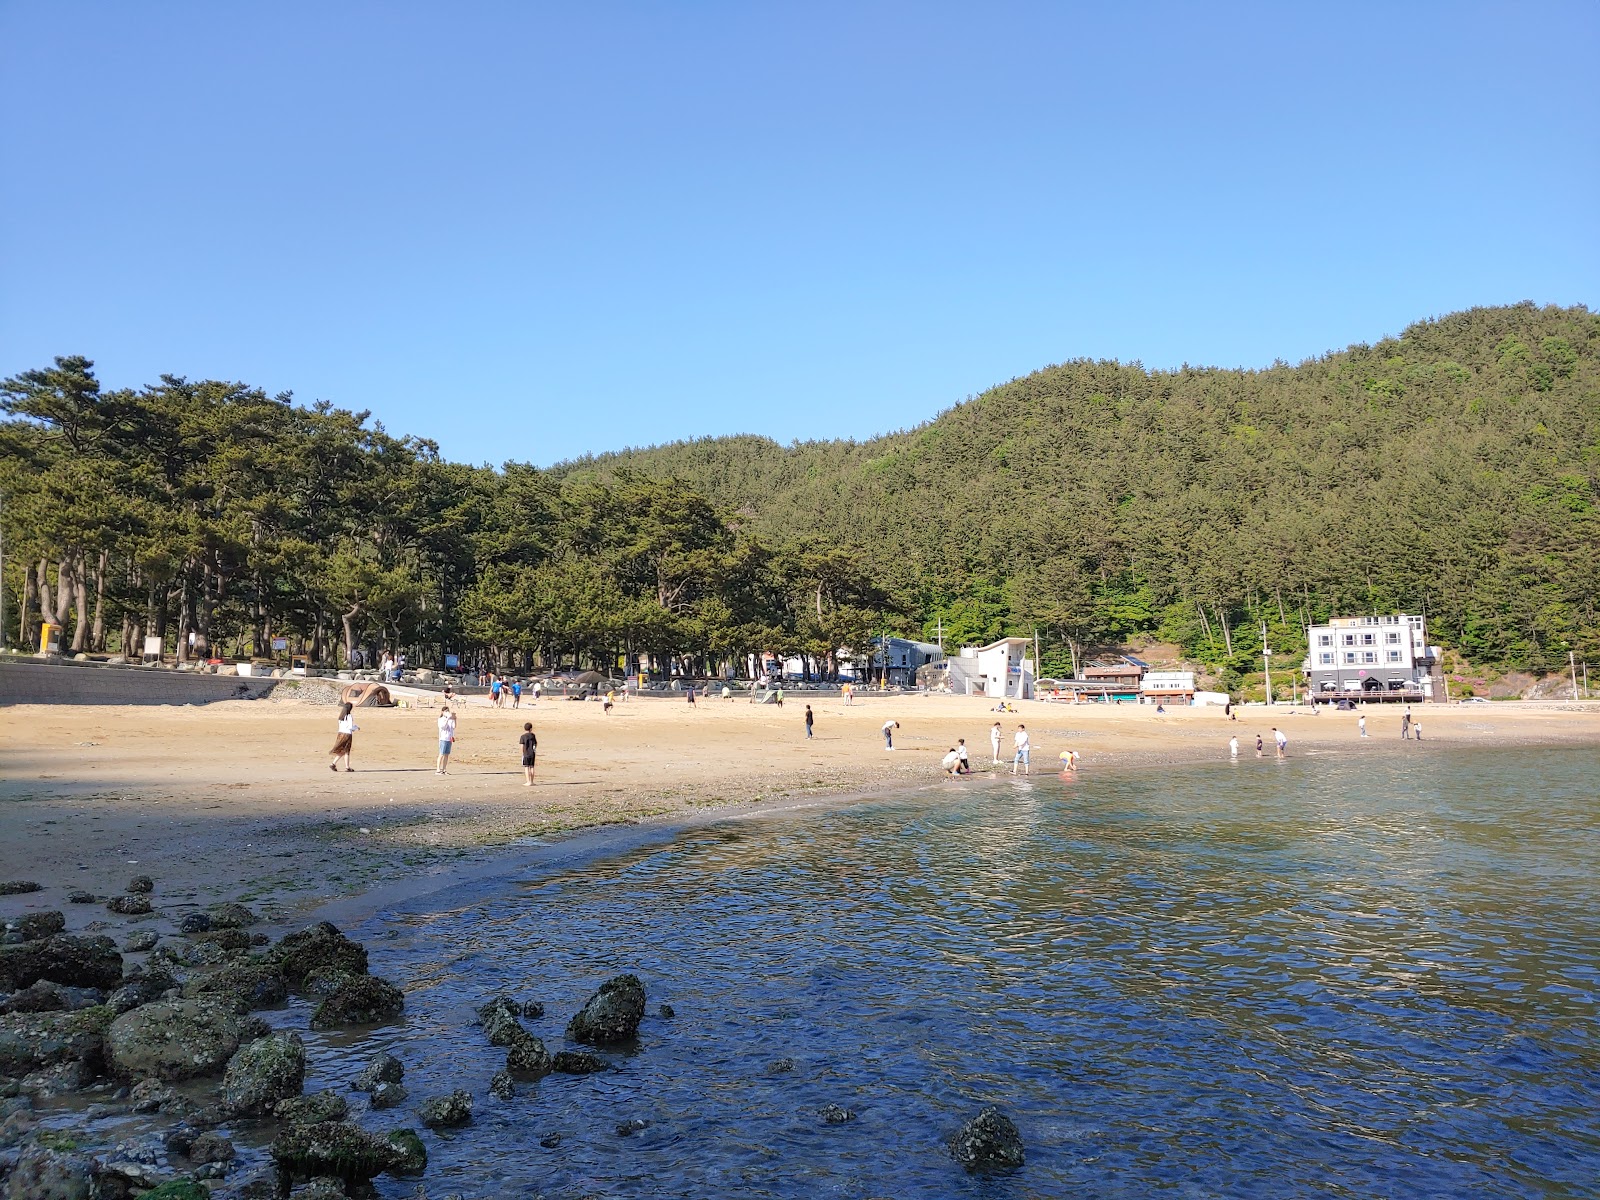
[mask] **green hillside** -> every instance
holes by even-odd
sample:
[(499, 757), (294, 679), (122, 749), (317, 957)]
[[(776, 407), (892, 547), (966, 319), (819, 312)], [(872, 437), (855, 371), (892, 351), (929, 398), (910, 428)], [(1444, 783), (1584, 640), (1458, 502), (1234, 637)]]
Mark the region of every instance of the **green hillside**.
[(443, 462), (431, 442), (390, 435), (363, 413), (296, 405), (243, 384), (165, 377), (142, 389), (103, 390), (87, 358), (68, 358), (0, 383), (0, 489), (6, 493), (6, 606), (13, 637), (28, 642), (44, 616), (66, 625), (72, 649), (136, 648), (153, 635), (181, 654), (260, 652), (277, 636), (325, 661), (404, 646), (421, 662), (451, 651), (503, 665), (672, 659), (696, 671), (762, 651), (806, 652), (824, 666), (831, 651), (885, 629), (966, 643), (1038, 631), (1048, 671), (1062, 671), (1079, 648), (1144, 636), (1174, 643), (1233, 682), (1257, 664), (1262, 621), (1278, 654), (1296, 655), (1308, 619), (1395, 609), (1427, 614), (1433, 639), (1484, 665), (1551, 670), (1572, 652), (1600, 662), (1600, 318), (1586, 309), (1522, 305), (1463, 312), (1291, 367), (1156, 372), (1112, 362), (1066, 362), (989, 390), (918, 428), (865, 441), (782, 445), (757, 437), (709, 439), (599, 456), (544, 471), (512, 464), (499, 471)]
[(1600, 318), (1586, 309), (1522, 305), (1474, 310), (1412, 325), (1399, 336), (1300, 363), (1257, 371), (1190, 369), (1168, 372), (1087, 360), (1053, 366), (987, 391), (914, 430), (866, 441), (781, 445), (755, 437), (709, 439), (614, 454), (565, 465), (560, 474), (606, 473), (620, 467), (684, 479), (770, 537), (816, 536), (859, 553), (898, 611), (927, 632), (940, 617), (949, 639), (978, 640), (1036, 627), (1089, 642), (1155, 632), (1208, 660), (1253, 659), (1260, 616), (1285, 627), (1282, 646), (1307, 616), (1402, 609), (1427, 613), (1436, 637), (1478, 660), (1543, 668), (1564, 664), (1569, 647), (1591, 656), (1600, 650), (1595, 601), (1600, 569)]

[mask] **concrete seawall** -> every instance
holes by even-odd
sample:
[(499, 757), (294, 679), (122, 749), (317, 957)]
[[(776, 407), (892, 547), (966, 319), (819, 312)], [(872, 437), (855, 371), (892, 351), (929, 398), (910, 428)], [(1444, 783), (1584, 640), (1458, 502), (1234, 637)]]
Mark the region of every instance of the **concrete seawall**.
[(66, 661), (0, 659), (0, 705), (33, 704), (137, 705), (202, 704), (231, 699), (258, 699), (269, 695), (282, 680), (267, 678), (204, 675), (189, 672)]

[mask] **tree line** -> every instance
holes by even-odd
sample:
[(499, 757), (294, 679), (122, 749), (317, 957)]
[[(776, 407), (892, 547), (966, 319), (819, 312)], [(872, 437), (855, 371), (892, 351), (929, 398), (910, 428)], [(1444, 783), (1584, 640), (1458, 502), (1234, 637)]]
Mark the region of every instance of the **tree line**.
[(961, 645), (1038, 632), (1047, 673), (1066, 674), (1095, 648), (1139, 637), (1172, 643), (1235, 686), (1259, 666), (1264, 635), (1282, 664), (1299, 663), (1305, 624), (1331, 616), (1404, 611), (1427, 615), (1431, 638), (1482, 664), (1544, 670), (1600, 654), (1600, 318), (1586, 308), (1480, 308), (1409, 326), (1400, 336), (1267, 370), (1151, 369), (1085, 359), (1050, 367), (967, 400), (920, 427), (869, 440), (779, 444), (756, 436), (704, 439), (592, 457), (542, 470), (511, 462), (497, 471), (444, 462), (431, 441), (392, 436), (363, 413), (293, 403), (238, 384), (167, 377), (141, 390), (103, 391), (86, 359), (68, 357), (0, 383), (0, 469), (6, 502), (8, 608), (21, 635), (45, 615), (69, 627), (74, 649), (131, 648), (160, 635), (177, 654), (262, 653), (273, 635), (290, 637), (323, 661), (379, 646), (485, 656), (498, 664), (613, 665), (633, 659), (699, 672), (764, 654), (806, 654), (825, 672), (839, 646), (861, 646), (879, 630)]

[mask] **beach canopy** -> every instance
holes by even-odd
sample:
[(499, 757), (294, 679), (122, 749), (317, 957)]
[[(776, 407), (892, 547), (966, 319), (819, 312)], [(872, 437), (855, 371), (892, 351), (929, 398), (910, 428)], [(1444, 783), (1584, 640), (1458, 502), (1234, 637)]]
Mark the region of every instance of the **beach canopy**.
[(598, 671), (587, 671), (572, 677), (571, 682), (581, 685), (597, 684), (603, 681), (604, 677)]
[(393, 702), (390, 692), (384, 685), (376, 683), (352, 683), (343, 688), (341, 695), (342, 702), (350, 703), (353, 707), (391, 706)]

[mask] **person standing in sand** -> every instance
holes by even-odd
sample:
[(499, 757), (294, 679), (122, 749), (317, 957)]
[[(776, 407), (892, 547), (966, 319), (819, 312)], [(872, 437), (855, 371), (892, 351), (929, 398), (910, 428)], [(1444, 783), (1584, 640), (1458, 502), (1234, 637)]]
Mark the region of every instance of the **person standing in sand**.
[(333, 757), (330, 767), (331, 771), (337, 772), (342, 757), (347, 772), (354, 772), (350, 761), (353, 747), (353, 734), (359, 730), (352, 716), (353, 706), (349, 701), (342, 704), (338, 720), (336, 741), (330, 753)]
[(512, 709), (520, 708), (520, 702), (522, 691), (522, 686), (520, 680), (514, 681), (511, 686), (512, 698)]
[(991, 726), (990, 737), (992, 753), (992, 765), (998, 766), (1000, 762), (999, 754), (1002, 735), (1001, 724), (997, 721)]
[(807, 740), (812, 740), (814, 736), (814, 715), (811, 707), (808, 703), (805, 708), (804, 720), (805, 732)]
[(687, 702), (691, 707), (696, 706), (696, 690), (693, 684), (689, 684), (686, 689), (686, 696)]
[(1256, 734), (1256, 742), (1255, 751), (1257, 757), (1264, 757), (1264, 747), (1262, 734)]
[(525, 723), (523, 732), (520, 739), (522, 765), (525, 773), (525, 786), (533, 786), (534, 782), (537, 745), (537, 739), (532, 727), (531, 723)]
[(437, 722), (438, 730), (438, 755), (436, 763), (436, 773), (441, 776), (446, 775), (450, 756), (456, 739), (456, 719), (451, 709), (444, 707)]
[(1366, 718), (1364, 714), (1358, 717), (1359, 738), (1366, 738), (1369, 736), (1366, 728)]

